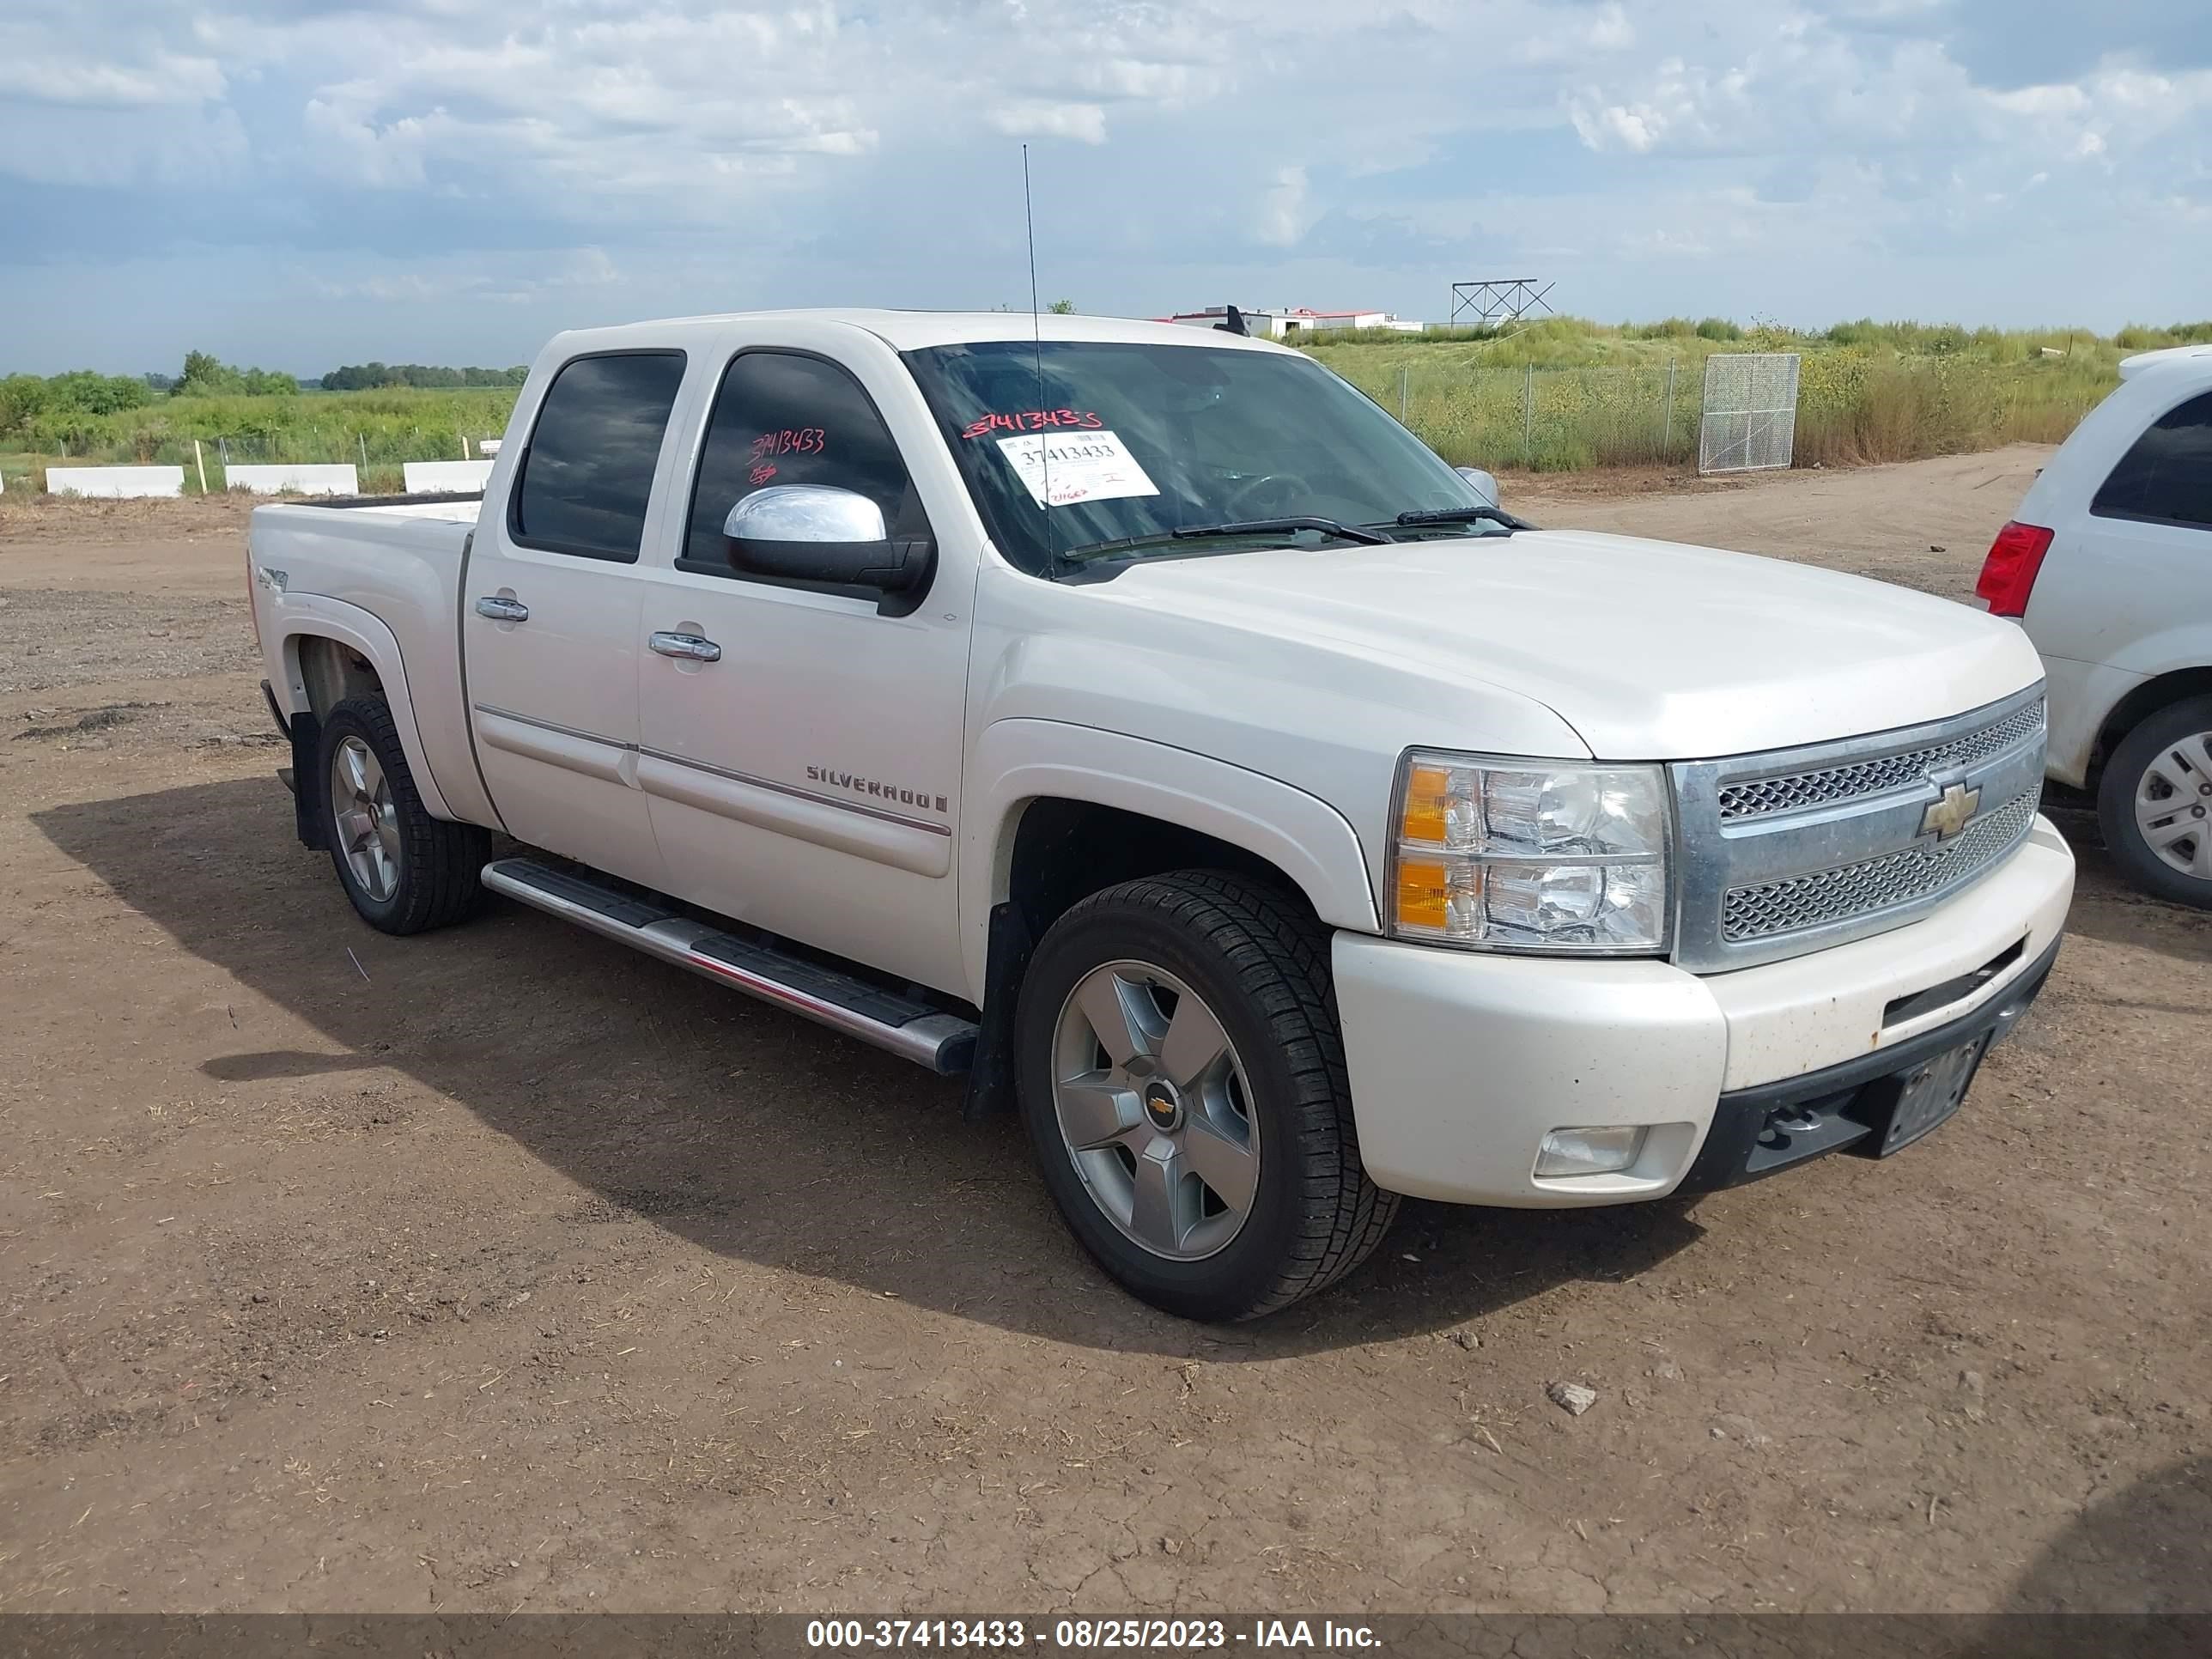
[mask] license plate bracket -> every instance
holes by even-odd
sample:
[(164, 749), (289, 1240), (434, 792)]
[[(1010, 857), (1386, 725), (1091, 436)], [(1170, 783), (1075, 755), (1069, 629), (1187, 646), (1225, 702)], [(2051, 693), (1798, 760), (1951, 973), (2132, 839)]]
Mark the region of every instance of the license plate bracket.
[(1867, 1101), (1873, 1133), (1867, 1137), (1863, 1150), (1869, 1156), (1885, 1158), (1904, 1150), (1948, 1121), (1963, 1103), (1994, 1034), (1986, 1031), (1971, 1041), (1934, 1055), (1870, 1088)]

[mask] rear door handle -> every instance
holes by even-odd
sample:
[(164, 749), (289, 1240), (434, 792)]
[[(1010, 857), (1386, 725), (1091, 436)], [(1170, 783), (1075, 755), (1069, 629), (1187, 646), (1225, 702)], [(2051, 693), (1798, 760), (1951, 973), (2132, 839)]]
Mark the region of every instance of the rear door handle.
[(655, 653), (666, 657), (706, 663), (719, 661), (723, 654), (718, 643), (695, 635), (670, 632), (654, 632), (649, 637), (649, 647)]
[(479, 597), (474, 603), (474, 609), (478, 616), (492, 620), (520, 623), (528, 619), (530, 612), (526, 605), (516, 599), (501, 596)]

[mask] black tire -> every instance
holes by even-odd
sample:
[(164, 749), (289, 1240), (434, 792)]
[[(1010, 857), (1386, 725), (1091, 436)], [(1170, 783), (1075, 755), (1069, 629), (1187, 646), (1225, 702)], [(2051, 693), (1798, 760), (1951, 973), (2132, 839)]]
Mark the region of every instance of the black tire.
[[(2172, 902), (2200, 908), (2212, 908), (2212, 879), (2193, 875), (2168, 865), (2152, 848), (2137, 822), (2135, 804), (2137, 788), (2155, 760), (2185, 739), (2212, 732), (2212, 697), (2197, 697), (2173, 703), (2143, 718), (2120, 742), (2106, 762), (2098, 792), (2099, 818), (2106, 848), (2125, 878), (2135, 886)], [(2189, 771), (2178, 761), (2169, 763), (2169, 770), (2184, 773), (2183, 787), (2175, 796), (2178, 811), (2205, 813), (2197, 844), (2200, 848), (2212, 834), (2212, 775), (2205, 775), (2201, 754)], [(2212, 855), (2198, 851), (2198, 860), (2212, 864)], [(2198, 793), (2187, 792), (2192, 782)]]
[[(1245, 1320), (1279, 1310), (1341, 1279), (1378, 1247), (1400, 1201), (1369, 1180), (1360, 1159), (1329, 970), (1329, 933), (1294, 899), (1224, 873), (1185, 872), (1128, 882), (1087, 897), (1060, 917), (1040, 942), (1023, 981), (1016, 1015), (1019, 1107), (1047, 1186), (1072, 1231), (1109, 1274), (1140, 1299), (1181, 1317), (1212, 1322)], [(1158, 965), (1194, 989), (1216, 1016), (1244, 1068), (1249, 1109), (1260, 1131), (1255, 1196), (1238, 1232), (1215, 1254), (1193, 1261), (1156, 1255), (1129, 1238), (1092, 1197), (1059, 1126), (1052, 1075), (1060, 1012), (1079, 983), (1095, 968), (1127, 958)]]
[[(460, 921), (474, 909), (480, 896), (479, 873), (489, 855), (489, 834), (479, 827), (435, 818), (425, 807), (414, 782), (389, 708), (380, 697), (356, 697), (337, 703), (323, 720), (319, 763), (313, 777), (296, 780), (299, 788), (314, 790), (323, 832), (339, 880), (361, 918), (382, 932), (397, 935), (410, 934)], [(365, 744), (383, 772), (398, 832), (397, 878), (389, 895), (379, 896), (366, 889), (351, 867), (332, 799), (332, 771), (349, 738)]]

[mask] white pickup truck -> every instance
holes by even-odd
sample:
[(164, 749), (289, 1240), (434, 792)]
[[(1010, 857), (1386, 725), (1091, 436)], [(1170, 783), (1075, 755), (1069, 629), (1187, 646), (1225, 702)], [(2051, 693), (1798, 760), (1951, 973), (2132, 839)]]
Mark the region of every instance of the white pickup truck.
[(274, 715), (291, 738), (301, 838), (325, 848), (360, 916), (392, 933), (457, 921), (489, 889), (947, 1073), (968, 1072), (969, 1109), (1018, 1109), (1054, 1198), (1085, 1248), (1138, 1297), (1199, 1319), (1264, 1314), (1335, 1280), (1376, 1248), (1402, 1194), (1486, 1205), (1568, 1207), (1709, 1191), (1842, 1149), (1881, 1156), (1939, 1125), (2049, 973), (2073, 889), (2072, 856), (2038, 809), (2045, 740), (2041, 666), (2016, 625), (1901, 588), (1731, 552), (1528, 526), (1339, 378), (1295, 351), (1218, 332), (1082, 318), (792, 311), (564, 333), (535, 363), (481, 501), (268, 506), (253, 514), (249, 574)]

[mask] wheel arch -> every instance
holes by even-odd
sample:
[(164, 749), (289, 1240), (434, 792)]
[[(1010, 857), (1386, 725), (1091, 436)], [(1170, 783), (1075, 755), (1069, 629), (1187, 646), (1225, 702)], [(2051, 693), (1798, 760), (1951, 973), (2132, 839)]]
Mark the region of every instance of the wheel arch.
[(1011, 1010), (1034, 944), (1060, 914), (1091, 894), (1136, 878), (1191, 867), (1224, 870), (1291, 894), (1325, 926), (1373, 933), (1378, 927), (1374, 894), (1356, 831), (1330, 804), (1279, 780), (1167, 744), (1058, 722), (1017, 719), (988, 726), (971, 757), (969, 778), (988, 781), (969, 798), (969, 827), (961, 860), (965, 966), (984, 1018), (969, 1097), (971, 1114), (999, 1109), (1010, 1080)]
[(1103, 825), (1139, 834), (1144, 849), (1190, 846), (1209, 850), (1241, 873), (1267, 876), (1296, 891), (1326, 925), (1371, 932), (1378, 927), (1376, 897), (1358, 835), (1342, 814), (1327, 801), (1273, 777), (1173, 745), (1065, 722), (1020, 718), (995, 721), (978, 740), (969, 763), (969, 827), (962, 861), (962, 889), (993, 907), (1017, 896), (1018, 870), (1025, 896), (1064, 895), (1066, 904), (1114, 882), (1182, 866), (1152, 864), (1085, 885), (1072, 872), (1056, 879), (1039, 873), (1057, 843), (1071, 860), (1097, 851)]
[(2130, 689), (2113, 706), (2100, 722), (2087, 772), (2087, 787), (2094, 792), (2100, 785), (2106, 762), (2135, 727), (2167, 706), (2193, 697), (2212, 696), (2212, 666), (2195, 666), (2172, 670), (2155, 676)]
[(301, 614), (283, 616), (280, 651), (287, 683), (283, 693), (289, 714), (312, 714), (317, 725), (331, 708), (350, 696), (381, 696), (390, 709), (416, 787), (427, 810), (438, 817), (456, 818), (442, 793), (422, 741), (398, 638), (382, 621), (361, 607), (313, 595)]

